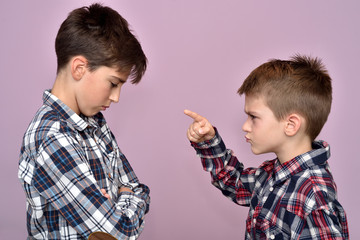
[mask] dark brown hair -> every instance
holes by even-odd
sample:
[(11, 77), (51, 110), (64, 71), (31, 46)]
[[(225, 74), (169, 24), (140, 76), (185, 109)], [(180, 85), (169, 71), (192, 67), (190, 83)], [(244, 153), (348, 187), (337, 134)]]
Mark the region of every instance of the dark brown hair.
[(129, 29), (128, 22), (114, 10), (108, 7), (102, 6), (101, 4), (95, 3), (88, 7), (84, 7), (73, 10), (62, 24), (58, 32), (55, 43), (58, 67), (57, 72), (67, 65), (70, 59), (75, 56), (80, 55), (84, 56), (88, 61), (88, 67), (91, 72), (102, 66), (111, 67), (116, 67), (119, 72), (130, 72), (130, 78), (132, 83), (138, 83), (145, 72), (147, 65), (147, 59), (139, 42)]
[(251, 72), (249, 76), (247, 77), (237, 92), (241, 95), (261, 95), (270, 109), (271, 109), (278, 120), (283, 119), (289, 114), (293, 113), (297, 113), (304, 117), (306, 122), (306, 132), (313, 141), (316, 138), (327, 120), (331, 108), (332, 98), (332, 92), (331, 79), (320, 59), (316, 58), (312, 58), (307, 56), (296, 55), (289, 60), (282, 60), (274, 59), (261, 65)]

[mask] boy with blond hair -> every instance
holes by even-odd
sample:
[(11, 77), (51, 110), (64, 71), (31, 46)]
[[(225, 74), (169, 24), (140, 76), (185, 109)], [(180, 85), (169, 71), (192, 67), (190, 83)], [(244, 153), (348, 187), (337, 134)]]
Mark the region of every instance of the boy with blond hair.
[(51, 90), (46, 90), (43, 95), (43, 104), (31, 122), (24, 136), (21, 150), (18, 175), (26, 195), (27, 203), (27, 219), (28, 239), (87, 239), (93, 232), (101, 232), (110, 234), (118, 239), (136, 239), (144, 228), (144, 216), (149, 211), (149, 187), (140, 183), (126, 158), (120, 150), (114, 137), (101, 112), (118, 102), (121, 88), (128, 78), (133, 83), (139, 83), (146, 69), (147, 60), (139, 42), (129, 29), (128, 22), (114, 10), (99, 4), (93, 4), (88, 7), (84, 7), (73, 10), (62, 24), (58, 32), (55, 43), (58, 67), (56, 79)]
[(331, 109), (332, 95), (331, 79), (326, 70), (319, 59), (297, 55), (288, 61), (280, 60), (271, 60), (259, 66), (247, 77), (237, 92), (241, 95), (245, 94), (245, 112), (248, 116), (243, 126), (246, 141), (251, 144), (251, 149), (254, 154), (259, 154), (272, 152), (276, 154), (276, 159), (266, 161), (257, 168), (245, 168), (225, 145), (216, 128), (212, 126), (207, 119), (192, 111), (185, 110), (185, 114), (194, 119), (187, 132), (187, 136), (202, 161), (203, 168), (211, 174), (212, 184), (223, 192), (222, 193), (237, 204), (250, 207), (246, 223), (246, 230), (245, 239), (349, 239), (347, 220), (345, 212), (338, 200), (336, 186), (328, 165), (328, 160), (330, 156), (330, 146), (324, 141), (315, 141), (327, 119)]

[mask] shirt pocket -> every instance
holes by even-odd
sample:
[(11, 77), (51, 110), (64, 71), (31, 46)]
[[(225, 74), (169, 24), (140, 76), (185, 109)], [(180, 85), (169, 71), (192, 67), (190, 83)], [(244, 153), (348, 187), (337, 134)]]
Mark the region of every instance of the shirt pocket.
[(278, 224), (268, 220), (264, 219), (265, 220), (261, 221), (260, 228), (261, 233), (264, 238), (262, 239), (279, 240), (289, 240), (291, 239), (290, 234), (290, 232), (286, 231), (282, 227), (278, 226)]
[(259, 237), (258, 239), (285, 239), (283, 240), (290, 239), (299, 239), (301, 229), (303, 229), (304, 225), (304, 219), (290, 211), (289, 211), (284, 207), (278, 207), (276, 213), (269, 213), (269, 209), (267, 212), (261, 212), (260, 216), (266, 216), (262, 218), (258, 217), (255, 225), (256, 232)]

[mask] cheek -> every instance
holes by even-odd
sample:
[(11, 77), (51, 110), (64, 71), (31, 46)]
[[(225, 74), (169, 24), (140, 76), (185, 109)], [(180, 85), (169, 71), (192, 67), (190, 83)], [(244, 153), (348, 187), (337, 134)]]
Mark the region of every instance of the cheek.
[(110, 96), (111, 89), (108, 85), (104, 84), (99, 84), (95, 86), (94, 86), (92, 90), (93, 94), (92, 98), (102, 100), (108, 98), (109, 94)]
[(275, 125), (271, 125), (267, 126), (266, 131), (267, 133), (266, 134), (268, 138), (275, 140), (280, 139), (281, 135), (282, 135), (281, 130), (278, 125), (274, 124)]
[(256, 130), (260, 128), (261, 126), (261, 124), (259, 124), (259, 120), (257, 119), (251, 119), (247, 122), (249, 122), (249, 127), (254, 130)]

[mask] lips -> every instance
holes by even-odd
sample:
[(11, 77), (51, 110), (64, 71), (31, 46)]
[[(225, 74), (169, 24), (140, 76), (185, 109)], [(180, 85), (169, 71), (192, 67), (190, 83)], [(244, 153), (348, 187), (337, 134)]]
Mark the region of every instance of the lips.
[(245, 136), (246, 142), (250, 142), (250, 139), (249, 138)]

